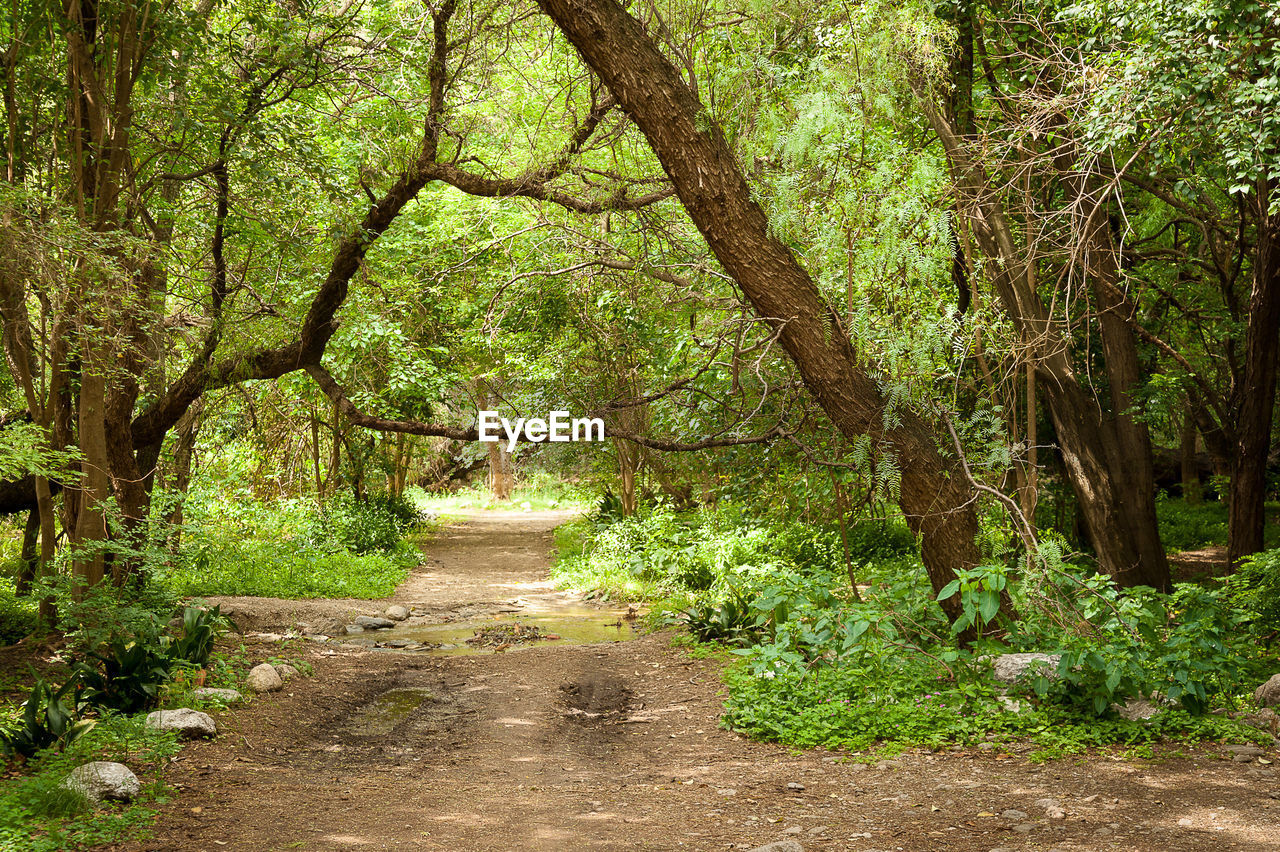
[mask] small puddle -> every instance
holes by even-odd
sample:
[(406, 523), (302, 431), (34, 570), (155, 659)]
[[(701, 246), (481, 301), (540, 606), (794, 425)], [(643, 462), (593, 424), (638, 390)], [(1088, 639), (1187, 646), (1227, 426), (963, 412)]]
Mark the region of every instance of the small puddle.
[(346, 731), (359, 736), (379, 737), (387, 735), (421, 706), (424, 701), (435, 700), (431, 690), (423, 688), (396, 688), (383, 693), (353, 713), (346, 726)]
[(435, 655), (456, 655), (493, 653), (499, 646), (503, 650), (558, 644), (583, 644), (613, 642), (631, 639), (637, 635), (639, 623), (634, 616), (628, 620), (626, 611), (612, 611), (576, 604), (558, 604), (541, 611), (535, 606), (515, 612), (505, 612), (453, 622), (420, 624), (401, 623), (392, 628), (343, 639), (346, 643), (380, 647), (390, 650), (402, 649)]

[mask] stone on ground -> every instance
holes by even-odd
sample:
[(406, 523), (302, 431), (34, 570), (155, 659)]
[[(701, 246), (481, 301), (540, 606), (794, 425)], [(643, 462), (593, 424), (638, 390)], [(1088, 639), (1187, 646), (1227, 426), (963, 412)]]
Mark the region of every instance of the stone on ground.
[(1263, 684), (1256, 689), (1254, 694), (1255, 700), (1259, 705), (1266, 707), (1280, 705), (1280, 674), (1276, 674)]
[(263, 663), (256, 666), (250, 671), (246, 681), (249, 688), (256, 692), (261, 693), (275, 691), (281, 689), (283, 685), (283, 681), (279, 673), (270, 663)]
[[(342, 634), (345, 627), (345, 622), (340, 619), (333, 617), (323, 618), (316, 622), (307, 624), (302, 632), (306, 633), (333, 636)], [(299, 625), (300, 629), (305, 625)]]
[(365, 629), (384, 629), (393, 627), (394, 623), (391, 619), (379, 616), (374, 616), (362, 615), (357, 617), (352, 621), (355, 625)]
[(799, 842), (792, 840), (783, 840), (754, 848), (749, 852), (804, 852), (803, 847)]
[(399, 605), (392, 605), (387, 608), (384, 613), (385, 617), (394, 621), (403, 621), (409, 617), (409, 611), (406, 607)]
[(95, 804), (104, 800), (128, 802), (138, 795), (141, 789), (140, 781), (129, 768), (120, 763), (104, 761), (95, 761), (80, 766), (71, 771), (61, 786), (78, 791)]
[(200, 687), (193, 690), (193, 696), (199, 698), (219, 700), (229, 704), (239, 702), (243, 700), (243, 696), (238, 690), (226, 688)]
[(149, 713), (146, 718), (145, 723), (148, 728), (163, 731), (176, 731), (181, 738), (188, 739), (214, 736), (217, 732), (216, 724), (208, 714), (188, 708), (181, 708), (172, 710), (160, 710)]
[(996, 656), (993, 661), (993, 675), (999, 682), (1012, 684), (1019, 681), (1034, 668), (1051, 678), (1056, 677), (1056, 668), (1061, 658), (1059, 654), (1027, 653), (1011, 653)]
[(1232, 754), (1234, 762), (1247, 763), (1251, 762), (1256, 758), (1262, 758), (1265, 754), (1264, 750), (1255, 746), (1249, 745), (1227, 745), (1223, 747), (1227, 752)]
[(287, 680), (299, 673), (297, 669), (291, 665), (283, 663), (279, 664), (274, 664), (273, 667), (282, 680)]
[(1152, 701), (1140, 698), (1128, 699), (1123, 705), (1112, 704), (1111, 708), (1122, 718), (1131, 721), (1144, 721), (1152, 718), (1162, 712), (1163, 707)]

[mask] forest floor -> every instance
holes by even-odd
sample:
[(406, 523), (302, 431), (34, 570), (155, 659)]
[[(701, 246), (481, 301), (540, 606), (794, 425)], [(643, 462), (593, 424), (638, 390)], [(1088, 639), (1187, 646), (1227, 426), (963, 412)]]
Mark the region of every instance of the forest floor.
[[(752, 742), (718, 727), (722, 705), (721, 660), (691, 658), (661, 633), (600, 644), (548, 644), (454, 656), (404, 653), (309, 642), (292, 656), (305, 655), (315, 672), (219, 716), (219, 737), (187, 746), (165, 774), (178, 793), (165, 805), (152, 839), (112, 847), (118, 850), (579, 850), (740, 850), (788, 839), (804, 850), (1280, 850), (1280, 783), (1269, 766), (1235, 763), (1220, 746), (1168, 747), (1154, 759), (1131, 758), (1118, 749), (1036, 765), (1022, 756), (979, 751), (909, 752), (889, 760), (854, 758)], [(499, 612), (514, 599), (564, 601), (546, 578), (552, 531), (563, 513), (488, 512), (467, 516), (427, 546), (427, 559), (389, 601), (292, 602), (228, 599), (224, 602), (254, 629), (288, 630), (299, 620), (373, 612), (395, 601), (447, 621), (451, 613)], [(253, 662), (281, 654), (279, 646), (248, 635)], [(1061, 803), (1066, 819), (1046, 819), (1044, 798)]]

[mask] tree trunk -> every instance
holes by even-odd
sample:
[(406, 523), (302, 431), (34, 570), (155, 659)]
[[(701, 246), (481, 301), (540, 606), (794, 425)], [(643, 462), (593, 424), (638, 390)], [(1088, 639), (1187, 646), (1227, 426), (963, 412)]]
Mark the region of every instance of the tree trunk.
[[(929, 93), (919, 84), (916, 91), (933, 129), (942, 142), (969, 228), (988, 263), (987, 272), (1007, 315), (1019, 334), (1039, 375), (1068, 476), (1101, 570), (1125, 586), (1147, 585), (1166, 590), (1169, 585), (1168, 561), (1159, 540), (1154, 504), (1154, 475), (1150, 442), (1145, 425), (1129, 413), (1140, 374), (1134, 337), (1123, 316), (1131, 307), (1116, 286), (1116, 254), (1100, 207), (1090, 213), (1081, 242), (1089, 261), (1085, 271), (1097, 302), (1112, 405), (1106, 411), (1077, 375), (1069, 357), (1072, 345), (1069, 332), (1051, 317), (1038, 293), (1035, 269), (1006, 218), (998, 190), (991, 186), (982, 168), (973, 161), (962, 137), (935, 106)], [(1062, 183), (1083, 201), (1083, 179), (1077, 176)]]
[[(1097, 306), (1108, 381), (1109, 412), (1105, 415), (1104, 445), (1108, 472), (1116, 487), (1120, 534), (1132, 546), (1120, 552), (1099, 553), (1100, 564), (1123, 585), (1147, 585), (1167, 592), (1171, 585), (1166, 553), (1160, 540), (1156, 515), (1153, 456), (1148, 427), (1135, 413), (1139, 403), (1134, 395), (1143, 382), (1135, 335), (1127, 316), (1136, 309), (1122, 293), (1119, 271), (1119, 260), (1104, 207), (1094, 207), (1085, 226), (1086, 268)], [(1090, 198), (1097, 191), (1082, 179), (1076, 189), (1077, 198)]]
[(1034, 365), (1026, 364), (1026, 438), (1027, 454), (1023, 486), (1020, 492), (1021, 509), (1028, 523), (1034, 532), (1036, 526), (1035, 515), (1038, 502), (1038, 424), (1037, 385)]
[(15, 596), (26, 597), (30, 592), (31, 586), (37, 574), (39, 563), (39, 554), (37, 549), (41, 525), (39, 507), (29, 510), (21, 545), (19, 573), (15, 585)]
[(614, 444), (618, 459), (620, 479), (619, 497), (623, 515), (628, 517), (634, 515), (638, 508), (637, 481), (641, 466), (641, 455), (639, 446), (626, 440), (615, 439)]
[(77, 595), (83, 594), (85, 587), (96, 585), (104, 578), (104, 551), (102, 545), (107, 539), (105, 506), (110, 495), (110, 487), (105, 414), (106, 380), (101, 367), (86, 364), (82, 372), (79, 405), (79, 425), (80, 448), (83, 457), (81, 477), (78, 490), (81, 498), (76, 525), (71, 533), (71, 542), (79, 551), (74, 557), (73, 572), (77, 580), (75, 588)]
[(1280, 346), (1280, 220), (1269, 213), (1272, 191), (1271, 183), (1264, 178), (1259, 180), (1259, 190), (1252, 199), (1257, 208), (1258, 224), (1249, 309), (1243, 384), (1232, 394), (1238, 413), (1231, 485), (1228, 556), (1233, 567), (1245, 557), (1264, 548), (1266, 467), (1276, 395), (1277, 357)]
[[(868, 433), (887, 451), (894, 452), (902, 472), (899, 502), (910, 526), (921, 538), (923, 559), (935, 590), (950, 582), (958, 571), (979, 564), (973, 494), (955, 458), (941, 454), (935, 431), (914, 410), (895, 411), (898, 426), (884, 429), (886, 401), (875, 378), (862, 367), (839, 318), (823, 300), (815, 284), (788, 247), (773, 235), (718, 127), (708, 121), (706, 110), (638, 23), (614, 0), (539, 0), (540, 7), (552, 18), (638, 126), (670, 178), (683, 205), (723, 267), (734, 278), (760, 317), (776, 331), (780, 344), (795, 363), (808, 389), (838, 429), (852, 441)], [(950, 616), (958, 614), (958, 600), (954, 596), (943, 603)]]
[(203, 400), (198, 400), (186, 413), (176, 426), (173, 456), (172, 488), (179, 496), (177, 503), (167, 519), (169, 524), (176, 528), (170, 539), (170, 547), (176, 551), (181, 541), (181, 527), (184, 517), (184, 502), (190, 486), (191, 474), (195, 443), (198, 435), (200, 414), (203, 407)]
[(511, 495), (513, 484), (512, 468), (510, 454), (502, 441), (488, 443), (489, 474), (488, 479), (491, 492), (494, 499), (498, 501), (508, 500)]

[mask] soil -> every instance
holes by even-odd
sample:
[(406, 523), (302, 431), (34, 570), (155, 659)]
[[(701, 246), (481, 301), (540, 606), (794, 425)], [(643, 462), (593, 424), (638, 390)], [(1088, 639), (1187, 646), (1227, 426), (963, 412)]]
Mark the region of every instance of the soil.
[(1178, 552), (1170, 555), (1168, 559), (1173, 579), (1178, 582), (1202, 582), (1208, 579), (1222, 578), (1230, 575), (1227, 559), (1227, 548), (1222, 546), (1212, 546), (1203, 549)]
[[(662, 633), (600, 644), (541, 644), (452, 656), (400, 653), (308, 642), (294, 656), (305, 655), (315, 674), (289, 679), (284, 691), (257, 697), (248, 707), (220, 713), (217, 739), (188, 745), (166, 773), (177, 794), (164, 808), (152, 839), (113, 847), (130, 852), (142, 850), (710, 850), (747, 849), (789, 838), (806, 850), (1280, 850), (1280, 782), (1267, 765), (1235, 763), (1220, 746), (1172, 749), (1156, 760), (1128, 759), (1117, 750), (1037, 765), (1020, 756), (981, 751), (917, 752), (882, 761), (750, 742), (718, 726), (723, 701), (718, 659), (692, 660)], [(575, 603), (546, 582), (546, 565), (557, 513), (492, 513), (469, 517), (427, 547), (428, 562), (401, 587), (394, 601), (445, 619), (510, 608), (512, 600)], [(259, 629), (288, 630), (300, 619), (372, 613), (391, 601), (306, 603), (234, 599), (232, 609)], [(249, 642), (253, 662), (281, 653), (278, 644)], [(1045, 798), (1059, 801), (1066, 818), (1046, 818)]]

